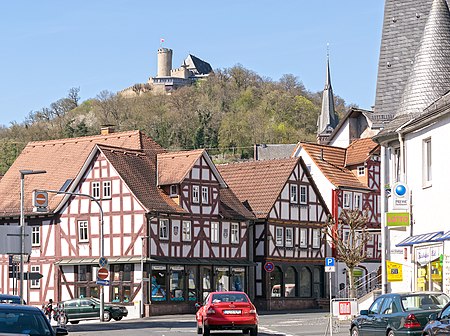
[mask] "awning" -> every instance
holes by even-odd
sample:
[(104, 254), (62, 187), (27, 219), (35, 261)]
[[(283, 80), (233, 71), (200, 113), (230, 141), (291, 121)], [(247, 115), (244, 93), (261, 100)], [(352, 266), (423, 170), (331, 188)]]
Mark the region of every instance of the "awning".
[[(443, 231), (438, 231), (440, 232), (429, 233), (411, 236), (407, 238), (398, 244), (396, 244), (397, 247), (406, 246), (411, 246), (415, 244), (440, 241), (445, 239), (440, 239), (443, 235)], [(449, 239), (450, 237), (450, 231), (449, 233)]]
[[(54, 263), (57, 265), (90, 265), (94, 264), (98, 265), (99, 261), (99, 258), (96, 258), (88, 257), (86, 258), (68, 258), (59, 260)], [(138, 257), (135, 256), (131, 257), (107, 257), (108, 261), (109, 264), (126, 263), (137, 263), (141, 262), (141, 257), (137, 256)], [(145, 257), (143, 261), (146, 261)]]
[(446, 232), (439, 237), (434, 240), (438, 241), (449, 240), (450, 238), (450, 231), (448, 231)]

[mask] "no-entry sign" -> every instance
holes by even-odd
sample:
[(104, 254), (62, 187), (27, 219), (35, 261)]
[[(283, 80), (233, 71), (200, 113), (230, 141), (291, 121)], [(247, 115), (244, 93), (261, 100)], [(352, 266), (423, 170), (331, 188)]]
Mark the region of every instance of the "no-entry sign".
[(108, 269), (101, 267), (103, 268), (99, 268), (97, 275), (98, 278), (102, 280), (104, 280), (108, 277), (109, 273)]
[(48, 193), (44, 191), (39, 191), (35, 190), (33, 193), (33, 201), (34, 207), (42, 208), (43, 207), (47, 207), (48, 205)]

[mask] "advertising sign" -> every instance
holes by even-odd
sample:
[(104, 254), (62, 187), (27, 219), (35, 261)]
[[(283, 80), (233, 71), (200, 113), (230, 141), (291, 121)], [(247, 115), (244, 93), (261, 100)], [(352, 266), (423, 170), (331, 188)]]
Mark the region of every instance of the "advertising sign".
[(409, 226), (410, 224), (410, 214), (407, 212), (387, 212), (386, 215), (386, 224), (388, 227)]
[(408, 186), (404, 183), (403, 182), (399, 182), (395, 184), (394, 184), (392, 192), (393, 198), (392, 196), (393, 202), (393, 209), (398, 210), (408, 210), (410, 205), (409, 201), (410, 195)]
[(387, 281), (390, 282), (403, 281), (403, 279), (402, 264), (389, 261), (386, 261), (386, 263)]

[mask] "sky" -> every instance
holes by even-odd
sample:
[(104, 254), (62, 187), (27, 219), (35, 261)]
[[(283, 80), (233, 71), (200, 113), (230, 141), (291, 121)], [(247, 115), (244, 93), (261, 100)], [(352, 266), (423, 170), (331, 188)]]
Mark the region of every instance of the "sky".
[(66, 96), (71, 88), (79, 88), (81, 101), (96, 97), (103, 90), (116, 92), (137, 83), (145, 83), (149, 77), (156, 75), (157, 50), (164, 38), (163, 46), (173, 50), (173, 67), (178, 68), (190, 53), (210, 63), (213, 69), (229, 68), (239, 64), (263, 77), (278, 80), (285, 74), (293, 74), (310, 92), (323, 91), (326, 73), (327, 45), (329, 45), (331, 80), (334, 93), (347, 102), (369, 110), (374, 103), (384, 4), (384, 0), (232, 0), (222, 1), (200, 0), (182, 1), (114, 0), (69, 1), (53, 0), (0, 1), (0, 125), (10, 126), (12, 122), (22, 123), (31, 111), (37, 111)]

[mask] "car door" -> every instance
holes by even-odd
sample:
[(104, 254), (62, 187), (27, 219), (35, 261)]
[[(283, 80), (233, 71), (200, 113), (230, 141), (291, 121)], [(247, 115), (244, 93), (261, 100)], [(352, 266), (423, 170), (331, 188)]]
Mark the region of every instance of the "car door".
[(361, 336), (378, 336), (376, 329), (376, 323), (375, 319), (378, 317), (384, 298), (384, 297), (378, 297), (372, 304), (368, 310), (368, 315), (362, 316), (359, 322), (359, 328)]
[(83, 319), (87, 319), (92, 318), (99, 317), (99, 310), (98, 313), (95, 307), (96, 305), (91, 300), (85, 299), (81, 299), (80, 302), (80, 316), (81, 314)]
[(436, 336), (446, 336), (450, 335), (450, 305), (449, 305), (441, 312), (439, 320), (433, 328), (433, 334)]
[(386, 335), (386, 331), (389, 324), (390, 325), (393, 314), (397, 312), (394, 306), (394, 297), (386, 297), (381, 307), (379, 314), (376, 314), (374, 317), (373, 323), (375, 331), (378, 336)]
[(66, 301), (62, 303), (63, 307), (63, 311), (66, 316), (67, 316), (69, 320), (76, 320), (80, 318), (80, 313), (79, 304), (78, 300), (69, 300), (71, 301)]

